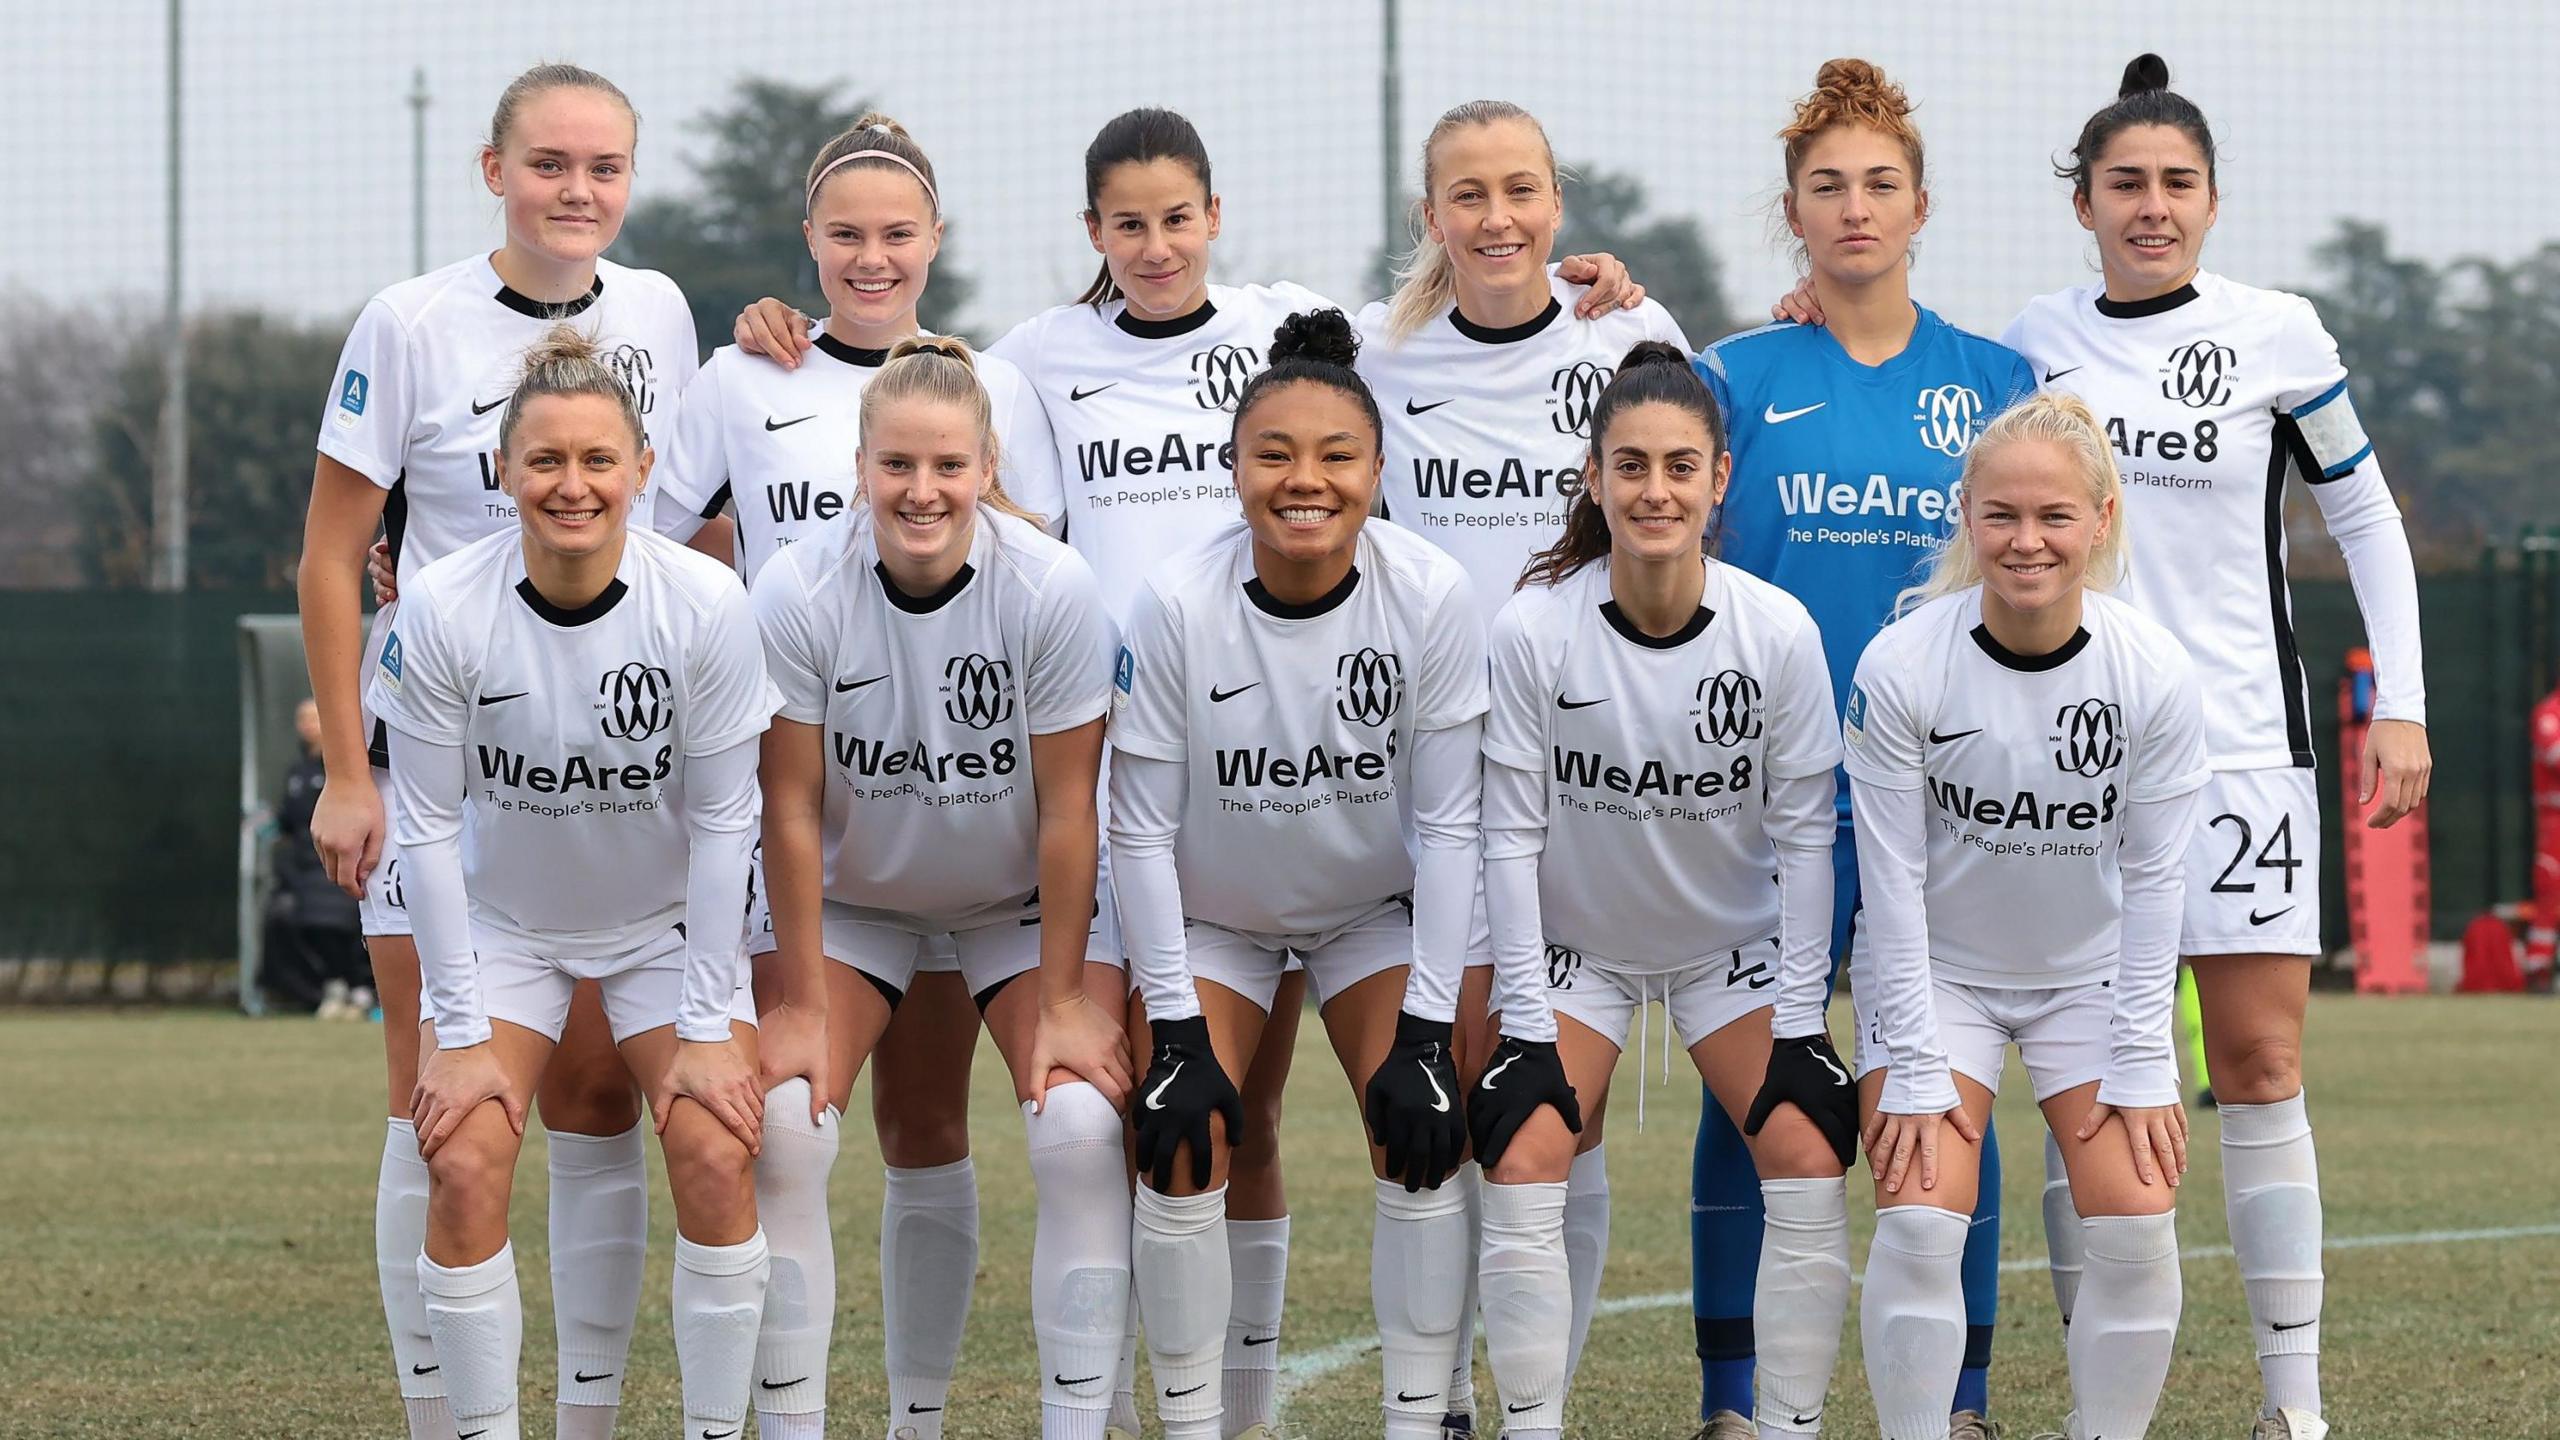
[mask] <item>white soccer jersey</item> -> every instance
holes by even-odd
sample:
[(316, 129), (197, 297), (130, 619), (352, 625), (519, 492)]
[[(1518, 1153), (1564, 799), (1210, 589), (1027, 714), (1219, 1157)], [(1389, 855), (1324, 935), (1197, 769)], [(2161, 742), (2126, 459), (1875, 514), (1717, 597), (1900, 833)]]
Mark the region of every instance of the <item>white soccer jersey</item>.
[(1358, 366), (1383, 412), (1384, 512), (1451, 554), (1465, 566), (1488, 617), (1513, 593), (1529, 556), (1560, 535), (1568, 504), (1581, 491), (1591, 410), (1630, 346), (1657, 339), (1690, 350), (1677, 322), (1656, 301), (1582, 321), (1572, 312), (1588, 290), (1550, 273), (1552, 299), (1537, 320), (1499, 330), (1471, 324), (1450, 307), (1399, 342), (1387, 336), (1388, 302), (1371, 303), (1356, 317), (1362, 343)]
[(2100, 593), (2086, 594), (2082, 630), (2060, 650), (2031, 658), (2008, 652), (1981, 623), (1982, 593), (1978, 587), (1922, 605), (1881, 632), (1860, 659), (1845, 715), (1846, 769), (1855, 782), (1897, 791), (1925, 790), (1927, 956), (1933, 975), (1970, 986), (2050, 990), (2108, 980), (2117, 970), (2122, 893), (2117, 857), (2129, 806), (2179, 797), (2201, 788), (2208, 776), (2195, 669), (2173, 635), (2132, 607)]
[[(411, 577), (368, 685), (367, 707), (403, 736), (464, 752), (463, 877), (474, 922), (533, 942), (535, 955), (576, 958), (620, 955), (684, 919), (690, 837), (683, 816), (687, 759), (726, 751), (763, 732), (775, 707), (746, 594), (719, 564), (645, 531), (628, 533), (615, 579), (597, 599), (573, 613), (549, 604), (526, 579), (521, 538), (512, 530), (471, 544)], [(727, 926), (694, 927), (736, 947), (735, 916)]]
[[(2380, 717), (2424, 721), (2413, 581), (2398, 517), (2350, 399), (2336, 346), (2307, 300), (2200, 272), (2191, 285), (2145, 302), (2113, 303), (2093, 284), (2031, 301), (2002, 338), (2030, 361), (2044, 386), (2078, 395), (2098, 414), (2115, 449), (2125, 488), (2132, 564), (2121, 595), (2169, 629), (2193, 658), (2204, 696), (2207, 750), (2217, 770), (2313, 765), (2310, 710), (2285, 579), (2284, 484), (2290, 475), (2310, 484), (2348, 553), (2377, 643)], [(2352, 512), (2358, 532), (2378, 518), (2372, 543), (2397, 548), (2396, 579), (2377, 573), (2340, 521)]]
[(1331, 595), (1301, 606), (1269, 598), (1254, 573), (1248, 528), (1240, 521), (1150, 575), (1130, 618), (1110, 739), (1116, 750), (1187, 766), (1187, 791), (1175, 848), (1183, 911), (1188, 917), (1259, 935), (1314, 936), (1348, 925), (1386, 898), (1412, 890), (1416, 868), (1408, 847), (1412, 752), (1416, 734), (1458, 726), (1483, 714), (1487, 703), (1482, 641), (1464, 571), (1438, 549), (1388, 522), (1371, 520), (1360, 530), (1353, 572)]
[(1109, 707), (1112, 630), (1083, 558), (1025, 521), (981, 507), (967, 565), (934, 597), (908, 597), (885, 580), (867, 512), (845, 516), (779, 553), (757, 578), (753, 599), (785, 719), (823, 728), (829, 759), (824, 811), (825, 897), (855, 907), (859, 919), (926, 933), (1036, 915), (1038, 815), (1029, 740), (1097, 721)]
[(1123, 301), (1060, 306), (1024, 321), (990, 349), (1020, 368), (1041, 400), (1054, 435), (1068, 540), (1091, 562), (1112, 617), (1122, 622), (1150, 569), (1209, 537), (1239, 515), (1232, 472), (1232, 424), (1245, 383), (1266, 365), (1268, 348), (1279, 323), (1294, 313), (1333, 307), (1300, 285), (1210, 286), (1204, 306), (1177, 321), (1151, 322), (1128, 315)]
[(1775, 936), (1780, 928), (1779, 860), (1763, 825), (1769, 781), (1827, 774), (1840, 762), (1840, 744), (1819, 634), (1802, 604), (1775, 586), (1711, 561), (1693, 623), (1670, 637), (1648, 637), (1623, 618), (1611, 596), (1609, 563), (1604, 557), (1552, 587), (1537, 585), (1515, 594), (1494, 621), (1490, 646), (1493, 695), (1483, 748), (1493, 762), (1539, 778), (1547, 835), (1537, 877), (1545, 939), (1617, 973), (1660, 974)]
[[(653, 521), (658, 532), (683, 541), (735, 499), (738, 567), (750, 582), (780, 548), (811, 535), (855, 503), (861, 395), (886, 362), (888, 351), (853, 347), (825, 333), (822, 323), (813, 328), (814, 347), (794, 370), (728, 346), (716, 351), (690, 387), (660, 445), (651, 484), (657, 498)], [(1055, 449), (1044, 411), (1018, 368), (994, 356), (975, 356), (978, 378), (988, 394), (998, 439), (999, 479), (1012, 500), (1054, 527), (1063, 502), (1058, 488)]]

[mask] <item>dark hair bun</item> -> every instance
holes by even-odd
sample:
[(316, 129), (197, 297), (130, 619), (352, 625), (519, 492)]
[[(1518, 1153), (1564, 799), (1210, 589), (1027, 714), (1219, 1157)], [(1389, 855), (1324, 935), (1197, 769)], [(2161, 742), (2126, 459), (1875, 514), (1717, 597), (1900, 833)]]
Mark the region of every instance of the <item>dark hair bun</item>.
[(1690, 356), (1677, 346), (1660, 340), (1648, 340), (1636, 343), (1621, 359), (1617, 368), (1620, 374), (1651, 365), (1671, 365), (1686, 368), (1691, 364)]
[(2169, 69), (2164, 59), (2156, 54), (2146, 52), (2136, 57), (2125, 68), (2119, 90), (2119, 99), (2147, 92), (2168, 90), (2170, 84)]
[(1291, 358), (1353, 368), (1360, 348), (1358, 337), (1348, 317), (1339, 309), (1331, 308), (1288, 315), (1274, 332), (1267, 358), (1273, 366)]

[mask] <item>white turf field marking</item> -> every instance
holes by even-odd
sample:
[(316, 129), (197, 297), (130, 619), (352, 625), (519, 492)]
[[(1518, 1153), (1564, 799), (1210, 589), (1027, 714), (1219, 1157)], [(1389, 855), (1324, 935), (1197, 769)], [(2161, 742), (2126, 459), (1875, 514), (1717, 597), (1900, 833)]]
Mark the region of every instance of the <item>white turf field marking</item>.
[[(2325, 1242), (2324, 1251), (2388, 1249), (2560, 1236), (2560, 1223), (2521, 1226), (2432, 1230), (2332, 1238)], [(1282, 1403), (1308, 1385), (1328, 1377), (1379, 1351), (1375, 1336), (1347, 1338), (1309, 1351), (1287, 1354), (1282, 1358), (1277, 1394)], [(1692, 1292), (1684, 1290), (1602, 1300), (1595, 1308), (1595, 1318), (1690, 1305)], [(2228, 1244), (2182, 1248), (2182, 1262), (2229, 1258), (2233, 1253)], [(2001, 1262), (2002, 1273), (2044, 1271), (2047, 1262), (2042, 1257), (2023, 1257)]]

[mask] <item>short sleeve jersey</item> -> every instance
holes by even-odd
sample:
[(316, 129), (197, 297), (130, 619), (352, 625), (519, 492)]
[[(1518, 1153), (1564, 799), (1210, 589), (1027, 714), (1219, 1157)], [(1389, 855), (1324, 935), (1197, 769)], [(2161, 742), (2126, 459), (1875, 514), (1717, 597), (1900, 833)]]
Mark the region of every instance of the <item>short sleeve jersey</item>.
[(615, 578), (595, 600), (574, 612), (552, 605), (526, 579), (521, 540), (512, 529), (469, 544), (413, 576), (369, 678), (367, 704), (393, 731), (429, 744), (461, 748), (465, 770), (462, 855), (473, 919), (540, 943), (550, 955), (603, 956), (621, 953), (683, 919), (690, 836), (682, 813), (687, 758), (718, 753), (752, 740), (766, 728), (775, 705), (744, 589), (724, 566), (645, 531), (629, 532)]
[(1495, 619), (1490, 643), (1492, 699), (1484, 746), (1490, 761), (1536, 776), (1545, 795), (1548, 839), (1538, 867), (1545, 938), (1621, 973), (1659, 973), (1772, 936), (1779, 927), (1778, 862), (1763, 825), (1769, 779), (1825, 774), (1840, 762), (1839, 734), (1818, 632), (1802, 603), (1766, 582), (1710, 560), (1700, 608), (1690, 623), (1668, 637), (1647, 636), (1618, 611), (1604, 557), (1554, 585), (1520, 590)]
[(1583, 321), (1572, 313), (1588, 289), (1549, 275), (1550, 303), (1534, 321), (1499, 329), (1472, 324), (1450, 306), (1401, 340), (1388, 335), (1389, 303), (1372, 303), (1356, 317), (1362, 346), (1357, 366), (1382, 411), (1385, 513), (1448, 552), (1465, 566), (1488, 618), (1514, 590), (1529, 557), (1560, 535), (1567, 507), (1581, 489), (1592, 407), (1629, 348), (1640, 341), (1659, 340), (1690, 349), (1676, 321), (1655, 301)]
[(2121, 594), (2175, 634), (2194, 659), (2205, 695), (2207, 747), (2217, 770), (2313, 765), (2309, 700), (2287, 588), (2283, 494), (2288, 477), (2319, 485), (2343, 479), (2371, 460), (2371, 447), (2354, 412), (2338, 350), (2308, 300), (2201, 272), (2190, 285), (2151, 300), (2119, 304), (2091, 285), (2031, 301), (2004, 337), (2034, 364), (2044, 385), (2082, 397), (2105, 425), (2124, 484), (2132, 564)]
[(967, 562), (942, 590), (925, 598), (906, 595), (886, 580), (867, 512), (843, 516), (774, 556), (754, 582), (754, 605), (785, 719), (821, 728), (828, 755), (823, 824), (825, 894), (878, 922), (925, 933), (1036, 915), (1037, 809), (1029, 740), (1095, 721), (1107, 713), (1113, 634), (1082, 557), (1027, 522), (981, 507)]
[(2118, 960), (2121, 907), (2119, 851), (2129, 805), (2183, 796), (2207, 780), (2197, 674), (2169, 632), (2128, 605), (2095, 592), (2085, 596), (2083, 626), (2061, 649), (2033, 658), (2009, 652), (1981, 622), (1982, 591), (1977, 587), (1926, 603), (1887, 627), (1863, 652), (1845, 713), (1846, 767), (1854, 781), (1896, 790), (1925, 789), (1927, 946), (1934, 973), (1962, 984), (2008, 988), (2060, 988), (2108, 980)]
[[(655, 529), (681, 541), (735, 500), (739, 568), (750, 582), (780, 548), (813, 534), (855, 502), (861, 395), (889, 357), (887, 351), (854, 347), (827, 334), (821, 325), (813, 331), (814, 346), (792, 370), (729, 346), (716, 350), (685, 395), (659, 447), (651, 488), (656, 492)], [(1054, 524), (1063, 504), (1057, 482), (1055, 450), (1044, 412), (1018, 368), (994, 356), (973, 356), (997, 432), (1000, 482), (1016, 504)]]
[(1175, 321), (1151, 322), (1127, 314), (1124, 301), (1061, 306), (1029, 318), (991, 347), (993, 354), (1018, 366), (1038, 396), (1052, 428), (1068, 538), (1092, 565), (1113, 618), (1123, 621), (1150, 568), (1209, 537), (1239, 515), (1232, 472), (1232, 423), (1245, 383), (1265, 365), (1273, 332), (1292, 313), (1331, 307), (1329, 302), (1298, 285), (1210, 286), (1206, 304)]
[(1257, 935), (1304, 936), (1331, 932), (1413, 885), (1409, 810), (1414, 735), (1468, 723), (1487, 709), (1483, 640), (1464, 570), (1438, 549), (1390, 522), (1372, 519), (1360, 531), (1352, 572), (1330, 594), (1302, 605), (1279, 602), (1255, 578), (1248, 530), (1241, 521), (1155, 571), (1138, 597), (1120, 658), (1111, 740), (1114, 750), (1187, 766), (1187, 793), (1175, 851), (1186, 916)]

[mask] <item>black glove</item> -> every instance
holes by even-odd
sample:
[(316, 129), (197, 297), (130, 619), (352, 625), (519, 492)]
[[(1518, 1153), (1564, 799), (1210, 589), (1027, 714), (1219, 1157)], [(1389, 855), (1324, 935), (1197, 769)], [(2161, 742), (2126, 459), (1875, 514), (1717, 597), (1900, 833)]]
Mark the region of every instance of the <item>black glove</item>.
[(1227, 1144), (1232, 1147), (1243, 1142), (1243, 1113), (1237, 1090), (1215, 1058), (1205, 1017), (1194, 1016), (1182, 1019), (1150, 1021), (1154, 1052), (1134, 1105), (1136, 1167), (1142, 1176), (1152, 1173), (1152, 1186), (1161, 1193), (1170, 1189), (1177, 1151), (1187, 1143), (1191, 1148), (1194, 1187), (1207, 1189), (1212, 1172), (1210, 1118), (1213, 1113), (1225, 1116)]
[(1525, 1040), (1504, 1035), (1496, 1047), (1476, 1084), (1468, 1090), (1466, 1116), (1476, 1159), (1488, 1172), (1497, 1164), (1516, 1131), (1542, 1105), (1552, 1105), (1571, 1133), (1579, 1134), (1583, 1127), (1576, 1093), (1567, 1079), (1554, 1042)]
[(1793, 1103), (1819, 1128), (1844, 1168), (1852, 1164), (1859, 1130), (1856, 1089), (1848, 1070), (1826, 1034), (1775, 1040), (1763, 1085), (1748, 1111), (1742, 1132), (1755, 1137), (1781, 1103)]
[(1386, 1178), (1401, 1181), (1409, 1193), (1439, 1186), (1463, 1159), (1466, 1140), (1465, 1122), (1454, 1098), (1462, 1087), (1449, 1052), (1452, 1022), (1427, 1020), (1400, 1012), (1393, 1047), (1367, 1083), (1364, 1110), (1371, 1138), (1385, 1153)]

